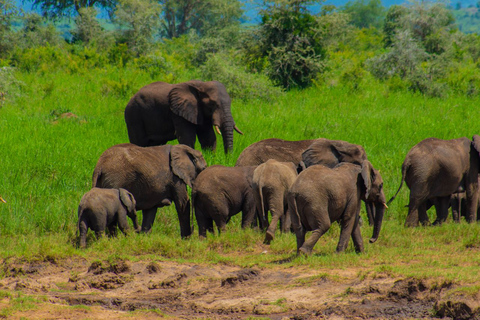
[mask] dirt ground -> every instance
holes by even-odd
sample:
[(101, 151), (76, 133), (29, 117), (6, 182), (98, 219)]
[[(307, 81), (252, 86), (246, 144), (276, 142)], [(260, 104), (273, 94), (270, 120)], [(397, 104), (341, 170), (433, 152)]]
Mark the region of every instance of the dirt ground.
[[(11, 319), (110, 319), (133, 318), (152, 319), (156, 318), (183, 319), (239, 319), (254, 318), (277, 319), (425, 319), (435, 318), (480, 319), (480, 297), (451, 295), (455, 285), (448, 283), (430, 283), (424, 280), (412, 279), (396, 279), (381, 275), (361, 276), (362, 270), (347, 269), (335, 272), (295, 267), (289, 268), (279, 265), (272, 268), (242, 268), (225, 265), (202, 265), (164, 261), (143, 261), (89, 262), (85, 259), (73, 258), (65, 260), (46, 259), (42, 261), (27, 262), (11, 259), (0, 261), (5, 277), (0, 280), (0, 317)], [(31, 307), (13, 308), (17, 296), (35, 297), (40, 299)]]

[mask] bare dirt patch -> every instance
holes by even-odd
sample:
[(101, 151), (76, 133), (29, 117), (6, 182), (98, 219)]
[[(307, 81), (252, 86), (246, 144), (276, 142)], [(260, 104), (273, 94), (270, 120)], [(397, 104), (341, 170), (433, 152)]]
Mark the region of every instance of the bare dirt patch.
[[(243, 268), (225, 265), (202, 265), (164, 261), (140, 261), (90, 262), (84, 259), (75, 258), (59, 261), (54, 259), (32, 262), (9, 259), (2, 261), (3, 271), (6, 276), (0, 280), (0, 310), (3, 317), (38, 319), (70, 319), (89, 318), (116, 319), (131, 316), (131, 312), (139, 313), (145, 319), (163, 317), (186, 319), (195, 318), (226, 319), (241, 319), (251, 317), (262, 317), (274, 319), (378, 319), (433, 318), (480, 319), (480, 298), (451, 294), (455, 286), (449, 282), (440, 284), (412, 278), (398, 279), (380, 275), (359, 277), (359, 270), (341, 270), (331, 275), (324, 270), (313, 270), (305, 268), (288, 268), (280, 266), (269, 268)], [(12, 308), (14, 297), (19, 293), (26, 296), (43, 297), (43, 302), (37, 302), (33, 308)]]

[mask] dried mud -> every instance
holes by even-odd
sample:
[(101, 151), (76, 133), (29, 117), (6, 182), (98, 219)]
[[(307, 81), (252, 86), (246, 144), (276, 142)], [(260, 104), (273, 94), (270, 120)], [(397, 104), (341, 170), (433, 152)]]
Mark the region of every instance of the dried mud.
[(455, 285), (451, 283), (433, 283), (413, 278), (397, 279), (377, 274), (373, 277), (365, 276), (359, 278), (360, 270), (341, 270), (330, 276), (325, 271), (302, 268), (289, 268), (278, 266), (270, 268), (242, 268), (225, 265), (202, 265), (164, 261), (141, 261), (91, 262), (77, 258), (58, 261), (54, 259), (32, 262), (24, 262), (13, 259), (2, 260), (4, 278), (0, 280), (0, 291), (14, 293), (0, 295), (0, 311), (8, 307), (16, 292), (35, 297), (43, 297), (44, 301), (29, 310), (21, 309), (0, 313), (9, 318), (47, 319), (108, 319), (131, 318), (133, 310), (137, 317), (146, 319), (163, 317), (183, 319), (199, 318), (218, 319), (240, 319), (260, 317), (274, 319), (421, 319), (447, 318), (456, 319), (480, 319), (480, 297), (454, 294)]

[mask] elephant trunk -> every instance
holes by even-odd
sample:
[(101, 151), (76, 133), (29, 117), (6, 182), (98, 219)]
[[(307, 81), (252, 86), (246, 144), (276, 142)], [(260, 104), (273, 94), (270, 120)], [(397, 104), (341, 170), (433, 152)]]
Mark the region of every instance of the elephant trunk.
[(233, 117), (232, 119), (230, 115), (230, 118), (226, 117), (227, 119), (223, 120), (221, 125), (220, 128), (222, 135), (224, 147), (224, 152), (227, 153), (232, 151), (233, 149), (233, 132), (235, 124), (234, 125)]
[(380, 231), (382, 224), (385, 211), (387, 207), (385, 203), (380, 202), (379, 204), (378, 201), (375, 205), (375, 209), (374, 226), (372, 238), (368, 242), (373, 243), (377, 241)]

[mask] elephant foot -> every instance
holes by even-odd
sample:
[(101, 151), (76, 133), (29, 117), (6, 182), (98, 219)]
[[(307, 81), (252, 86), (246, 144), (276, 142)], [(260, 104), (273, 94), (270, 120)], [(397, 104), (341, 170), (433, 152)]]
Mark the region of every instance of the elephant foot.
[(433, 224), (433, 226), (440, 226), (442, 223), (442, 221), (440, 220), (435, 220)]
[(270, 243), (274, 238), (274, 233), (270, 232), (272, 231), (267, 231), (265, 237), (264, 244), (265, 244), (269, 245)]
[(299, 248), (297, 254), (299, 255), (303, 255), (307, 256), (311, 254), (312, 252), (312, 250), (305, 248), (302, 246), (303, 247)]

